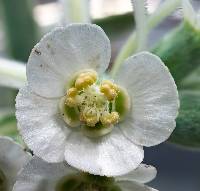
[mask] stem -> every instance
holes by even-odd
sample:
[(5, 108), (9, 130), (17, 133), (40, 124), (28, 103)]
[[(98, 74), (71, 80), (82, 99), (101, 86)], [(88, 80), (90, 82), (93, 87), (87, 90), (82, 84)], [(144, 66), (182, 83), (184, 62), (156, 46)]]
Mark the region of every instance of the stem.
[(168, 0), (164, 2), (150, 17), (148, 21), (148, 30), (150, 30), (157, 26), (159, 24), (168, 16), (179, 6), (181, 5), (182, 0)]
[[(150, 31), (150, 30), (159, 24), (168, 16), (181, 4), (181, 0), (168, 0), (170, 1), (165, 1), (156, 11), (156, 12), (151, 15), (147, 21), (147, 25), (144, 30), (146, 30), (146, 36)], [(135, 30), (130, 36), (120, 51), (114, 62), (113, 67), (111, 71), (111, 76), (114, 76), (117, 72), (121, 65), (124, 61), (127, 58), (137, 51), (138, 46), (137, 41), (136, 34)]]
[(147, 19), (146, 16), (145, 1), (143, 0), (131, 0), (133, 8), (135, 21), (136, 23), (136, 35), (137, 43), (135, 44), (138, 44), (137, 50), (138, 52), (146, 49), (147, 35), (147, 30), (146, 23)]
[(89, 0), (60, 0), (60, 1), (63, 11), (62, 23), (65, 24), (77, 22), (85, 22), (90, 23), (89, 8)]
[(0, 58), (0, 85), (14, 88), (18, 88), (17, 89), (21, 87), (25, 84), (26, 80), (26, 68), (24, 64), (19, 62), (14, 61), (5, 59), (4, 58)]

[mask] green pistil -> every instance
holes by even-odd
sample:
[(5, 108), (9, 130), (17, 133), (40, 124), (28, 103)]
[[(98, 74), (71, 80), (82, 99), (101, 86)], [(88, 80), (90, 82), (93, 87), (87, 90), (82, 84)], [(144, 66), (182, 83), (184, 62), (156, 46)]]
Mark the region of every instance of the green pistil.
[(122, 121), (126, 115), (127, 113), (130, 109), (130, 100), (128, 95), (126, 91), (122, 89), (120, 89), (120, 90), (117, 97), (116, 96), (115, 103), (115, 111), (119, 113), (120, 117), (120, 121)]
[(65, 104), (65, 110), (66, 114), (72, 121), (76, 121), (79, 120), (79, 117), (75, 108), (74, 107), (70, 107)]

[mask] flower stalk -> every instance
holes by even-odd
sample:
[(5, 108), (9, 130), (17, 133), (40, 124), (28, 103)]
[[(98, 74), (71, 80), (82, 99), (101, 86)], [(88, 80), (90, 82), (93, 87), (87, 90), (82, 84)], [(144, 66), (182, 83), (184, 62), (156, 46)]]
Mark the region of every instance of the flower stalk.
[(63, 10), (62, 21), (60, 21), (64, 24), (71, 23), (75, 23), (77, 22), (82, 23), (80, 22), (86, 23), (90, 23), (89, 6), (89, 0), (60, 0), (61, 5)]
[[(151, 16), (147, 19), (147, 23), (146, 28), (142, 29), (146, 31), (146, 35), (155, 27), (159, 24), (168, 16), (180, 5), (181, 1), (182, 0), (176, 0), (172, 1), (165, 1)], [(137, 51), (138, 47), (140, 47), (140, 45), (138, 44), (136, 32), (135, 30), (129, 37), (120, 51), (114, 62), (113, 67), (111, 71), (112, 76), (114, 76), (123, 62), (124, 60)]]
[(146, 13), (145, 5), (146, 1), (144, 0), (131, 0), (134, 12), (134, 16), (136, 23), (136, 37), (138, 46), (137, 48), (137, 52), (138, 52), (142, 51), (146, 49), (147, 35), (147, 33), (146, 20), (147, 22)]
[(3, 86), (14, 88), (18, 89), (24, 85), (26, 81), (26, 68), (24, 64), (20, 62), (15, 61), (6, 59), (4, 58), (0, 58), (0, 85)]

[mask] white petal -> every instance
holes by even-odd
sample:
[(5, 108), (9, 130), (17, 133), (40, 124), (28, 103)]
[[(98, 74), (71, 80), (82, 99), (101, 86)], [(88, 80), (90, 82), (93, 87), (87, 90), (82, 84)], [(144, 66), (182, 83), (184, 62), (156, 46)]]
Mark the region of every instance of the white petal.
[(155, 189), (142, 184), (137, 183), (137, 182), (121, 181), (122, 182), (118, 182), (118, 186), (124, 191), (159, 191)]
[(36, 95), (30, 91), (29, 87), (24, 88), (20, 89), (16, 99), (16, 115), (18, 122), (19, 130), (25, 142), (28, 146), (34, 153), (36, 155), (49, 162), (60, 162), (64, 160), (65, 139), (67, 134), (68, 129), (58, 113), (58, 99), (46, 99)]
[(30, 160), (31, 157), (32, 156), (27, 153), (26, 153), (22, 147), (14, 142), (9, 138), (5, 137), (0, 137), (0, 170), (2, 170), (5, 175), (8, 182), (9, 190), (10, 191), (11, 191), (14, 184), (16, 180), (16, 177), (18, 173), (25, 164)]
[(126, 87), (131, 97), (132, 104), (132, 108), (130, 113), (124, 121), (121, 128), (125, 135), (137, 144), (145, 146), (150, 146), (158, 144), (166, 140), (170, 135), (174, 129), (176, 124), (175, 119), (177, 115), (179, 106), (178, 92), (174, 81), (170, 73), (167, 68), (160, 59), (156, 56), (152, 54), (146, 52), (142, 52), (130, 58), (125, 62), (116, 78), (116, 82), (124, 87)]
[(45, 36), (35, 47), (31, 53), (28, 63), (27, 68), (27, 74), (28, 82), (33, 91), (38, 94), (47, 97), (56, 97), (60, 96), (64, 94), (64, 88), (74, 73), (79, 71), (83, 69), (93, 69), (99, 72), (104, 72), (108, 66), (110, 59), (111, 53), (110, 42), (106, 35), (102, 29), (96, 25), (88, 24), (72, 24), (65, 27), (56, 29)]
[(113, 131), (108, 135), (98, 139), (90, 139), (85, 136), (80, 132), (74, 132), (68, 137), (65, 154), (65, 158), (69, 165), (92, 174), (98, 175), (115, 176), (127, 173), (136, 168), (137, 168), (143, 159), (143, 155), (144, 155), (142, 147), (136, 145), (124, 137), (118, 127), (115, 127)]
[(14, 186), (13, 191), (54, 191), (56, 185), (60, 178), (61, 178), (68, 175), (75, 174), (77, 173), (77, 171), (66, 164), (62, 163), (48, 163), (39, 158), (35, 157), (23, 168), (18, 177), (17, 181)]
[(136, 169), (132, 171), (127, 174), (121, 176), (115, 177), (116, 181), (135, 181), (141, 183), (145, 183), (149, 182), (155, 178), (157, 173), (157, 171), (155, 167), (148, 165), (144, 164), (140, 164), (140, 166)]

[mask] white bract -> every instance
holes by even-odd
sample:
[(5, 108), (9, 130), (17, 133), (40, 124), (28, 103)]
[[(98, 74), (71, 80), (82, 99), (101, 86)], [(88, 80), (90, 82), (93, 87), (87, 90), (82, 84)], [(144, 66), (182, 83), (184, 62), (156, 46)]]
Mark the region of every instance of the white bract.
[(178, 107), (178, 95), (176, 86), (172, 77), (166, 67), (158, 57), (150, 53), (143, 52), (127, 59), (116, 76), (112, 79), (105, 72), (109, 64), (111, 53), (110, 42), (102, 29), (96, 25), (88, 24), (73, 24), (66, 27), (56, 29), (48, 34), (36, 45), (31, 53), (27, 66), (27, 76), (28, 82), (27, 86), (21, 89), (16, 99), (16, 114), (20, 132), (25, 142), (34, 154), (49, 162), (61, 162), (66, 160), (68, 164), (81, 170), (97, 175), (115, 176), (127, 173), (134, 169), (140, 164), (143, 159), (143, 150), (142, 146), (150, 146), (158, 144), (166, 140), (172, 132), (175, 126), (175, 119), (177, 115)]
[(48, 163), (37, 157), (33, 157), (33, 158), (23, 169), (20, 173), (14, 186), (13, 191), (93, 191), (127, 191), (157, 191), (154, 189), (143, 185), (156, 177), (156, 169), (152, 166), (141, 164), (138, 168), (123, 176), (113, 177), (108, 178), (104, 176), (99, 176), (93, 175), (79, 171), (71, 167), (64, 163)]
[(3, 191), (11, 191), (16, 180), (17, 175), (24, 165), (30, 160), (31, 156), (23, 150), (23, 148), (19, 145), (13, 142), (10, 138), (4, 137), (0, 137), (0, 190)]

